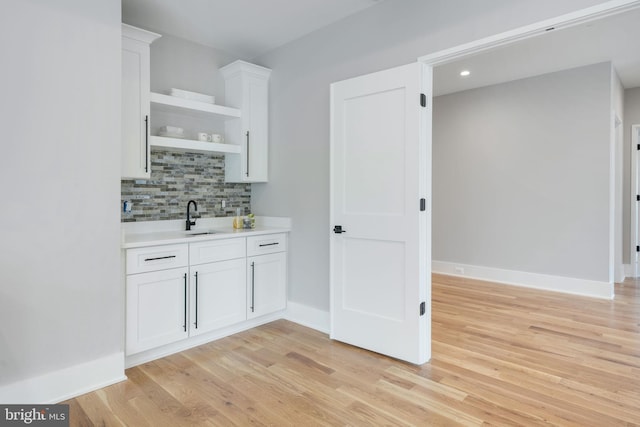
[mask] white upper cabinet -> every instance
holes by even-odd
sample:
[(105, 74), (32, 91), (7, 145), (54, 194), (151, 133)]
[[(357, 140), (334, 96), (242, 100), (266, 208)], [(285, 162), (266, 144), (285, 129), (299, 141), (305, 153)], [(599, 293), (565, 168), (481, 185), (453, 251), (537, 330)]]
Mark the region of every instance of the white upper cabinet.
[(146, 179), (150, 178), (149, 139), (150, 93), (150, 44), (161, 35), (122, 24), (122, 149), (121, 174), (122, 178), (133, 178)]
[(241, 117), (236, 120), (229, 120), (225, 122), (225, 135), (228, 143), (241, 147), (240, 154), (227, 154), (225, 161), (225, 178), (227, 182), (268, 182), (268, 88), (271, 71), (272, 70), (242, 61), (236, 61), (220, 69), (225, 81), (225, 101), (226, 105), (240, 109)]
[[(121, 177), (127, 179), (149, 179), (151, 174), (150, 155), (151, 146), (168, 150), (207, 153), (226, 153), (225, 176), (227, 182), (266, 182), (268, 159), (268, 86), (271, 70), (242, 61), (236, 61), (220, 70), (225, 80), (227, 106), (213, 104), (150, 92), (150, 44), (161, 35), (122, 24), (122, 166)], [(156, 136), (159, 125), (172, 125), (176, 117), (186, 118), (190, 124), (194, 118), (203, 132), (224, 125), (225, 143), (201, 142), (194, 136), (199, 129), (190, 129), (186, 137)], [(154, 135), (151, 130), (151, 117), (154, 121)]]

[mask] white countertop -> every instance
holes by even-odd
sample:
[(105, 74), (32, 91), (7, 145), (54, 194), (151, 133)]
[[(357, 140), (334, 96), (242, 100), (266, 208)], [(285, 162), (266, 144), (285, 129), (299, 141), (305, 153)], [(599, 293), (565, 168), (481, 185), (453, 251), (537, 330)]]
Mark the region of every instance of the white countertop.
[(122, 248), (125, 249), (161, 245), (198, 242), (202, 241), (233, 238), (287, 232), (291, 231), (291, 220), (287, 218), (263, 217), (256, 217), (256, 227), (252, 229), (233, 229), (232, 225), (233, 218), (204, 218), (196, 220), (196, 225), (189, 231), (184, 230), (185, 224), (183, 220), (171, 221), (155, 221), (136, 223), (122, 223)]

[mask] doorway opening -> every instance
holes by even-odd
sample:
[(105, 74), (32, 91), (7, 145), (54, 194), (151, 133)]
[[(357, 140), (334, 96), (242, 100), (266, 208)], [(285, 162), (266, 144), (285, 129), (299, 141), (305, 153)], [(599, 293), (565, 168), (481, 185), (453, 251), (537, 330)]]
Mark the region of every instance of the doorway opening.
[[(463, 275), (500, 282), (561, 291), (603, 298), (613, 298), (613, 283), (623, 274), (622, 257), (621, 172), (621, 145), (616, 143), (619, 138), (615, 125), (607, 118), (601, 138), (610, 141), (607, 146), (599, 145), (600, 154), (598, 180), (594, 185), (599, 191), (599, 206), (569, 206), (566, 210), (566, 225), (568, 229), (574, 227), (574, 237), (566, 239), (566, 246), (557, 249), (559, 254), (569, 254), (573, 251), (587, 253), (592, 250), (592, 260), (567, 257), (562, 262), (573, 262), (573, 274), (566, 274), (566, 265), (551, 266), (542, 274), (532, 272), (514, 262), (512, 269), (503, 267), (493, 268), (479, 267), (491, 264), (456, 262), (437, 264), (434, 258), (434, 272), (440, 267), (445, 274)], [(640, 1), (619, 1), (607, 3), (553, 19), (422, 57), (418, 60), (436, 72), (447, 67), (459, 65), (461, 60), (476, 59), (480, 56), (488, 56), (488, 70), (492, 71), (501, 68), (498, 64), (513, 65), (510, 61), (497, 62), (498, 50), (509, 49), (519, 51), (521, 55), (532, 55), (531, 46), (550, 35), (575, 33), (575, 29), (597, 27), (607, 18), (619, 16), (640, 6)], [(581, 240), (577, 231), (580, 227), (590, 233), (592, 223), (581, 224), (580, 210), (582, 209), (603, 210), (590, 219), (597, 224), (597, 238)], [(566, 231), (562, 229), (550, 230), (540, 227), (539, 236), (549, 239), (547, 247), (551, 251), (562, 245), (561, 234)], [(498, 72), (479, 73), (484, 80), (484, 86), (496, 85), (502, 81), (490, 81)], [(575, 146), (574, 158), (579, 161), (589, 156), (588, 152)], [(579, 200), (588, 198), (588, 189), (581, 188), (579, 181), (571, 187), (585, 192)], [(510, 79), (525, 78), (541, 74), (540, 69), (534, 69), (528, 74)], [(438, 94), (439, 87), (435, 84), (431, 89), (430, 98)], [(540, 175), (531, 179), (545, 179), (544, 171), (540, 171)], [(590, 62), (577, 62), (572, 67), (584, 66)], [(571, 164), (568, 163), (566, 173), (571, 179)], [(546, 63), (554, 62), (546, 50)], [(593, 267), (593, 271), (581, 272), (582, 265), (586, 269)], [(485, 198), (476, 203), (493, 203)], [(609, 158), (609, 163), (602, 164), (602, 157)], [(532, 120), (530, 128), (524, 131), (529, 131), (537, 124)], [(438, 226), (434, 211), (434, 231)], [(615, 118), (618, 111), (613, 111), (611, 117)], [(496, 227), (492, 232), (499, 233), (500, 229)], [(436, 243), (434, 240), (434, 255), (436, 255)], [(610, 99), (608, 105), (613, 105), (614, 101)], [(544, 208), (538, 213), (544, 216)], [(530, 242), (522, 241), (523, 247)], [(556, 209), (551, 204), (547, 209)], [(428, 105), (434, 105), (431, 98)], [(544, 193), (539, 198), (544, 201)], [(466, 77), (468, 83), (473, 79)], [(560, 71), (551, 69), (546, 72)], [(460, 196), (452, 193), (453, 198)]]

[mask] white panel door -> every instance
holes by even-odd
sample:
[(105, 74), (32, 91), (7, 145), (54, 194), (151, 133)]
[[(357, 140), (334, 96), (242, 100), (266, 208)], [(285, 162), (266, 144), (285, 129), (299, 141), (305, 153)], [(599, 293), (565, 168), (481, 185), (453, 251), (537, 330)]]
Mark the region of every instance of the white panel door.
[(422, 105), (420, 95), (423, 84), (431, 84), (429, 71), (417, 63), (331, 84), (331, 227), (342, 227), (342, 233), (331, 230), (331, 338), (417, 364), (427, 362), (430, 357), (430, 211), (429, 207), (431, 151), (427, 145), (426, 132), (430, 132), (430, 116)]

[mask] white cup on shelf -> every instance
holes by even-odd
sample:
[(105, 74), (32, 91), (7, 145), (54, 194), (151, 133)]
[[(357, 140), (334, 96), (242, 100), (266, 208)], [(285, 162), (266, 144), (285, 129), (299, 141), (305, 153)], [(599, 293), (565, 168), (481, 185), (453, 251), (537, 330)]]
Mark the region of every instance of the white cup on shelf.
[(223, 143), (224, 141), (224, 137), (220, 134), (212, 134), (211, 137), (210, 141), (214, 143)]
[(211, 135), (208, 134), (203, 132), (199, 132), (198, 135), (198, 140), (204, 142), (211, 142)]

